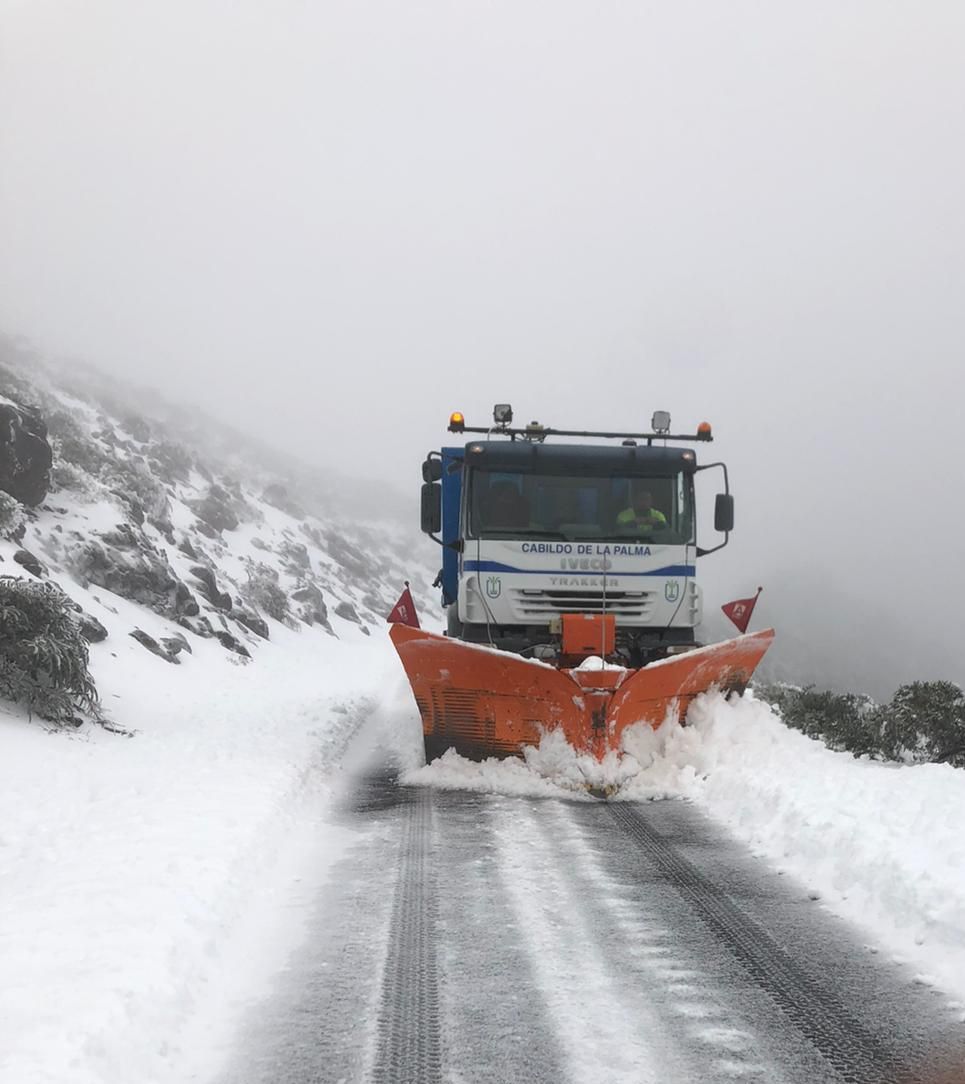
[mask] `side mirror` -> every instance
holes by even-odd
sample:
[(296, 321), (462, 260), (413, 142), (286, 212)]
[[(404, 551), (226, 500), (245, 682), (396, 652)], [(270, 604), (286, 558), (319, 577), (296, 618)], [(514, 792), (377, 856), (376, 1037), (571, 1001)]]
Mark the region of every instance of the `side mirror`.
[(441, 485), (427, 481), (421, 488), (421, 528), (424, 533), (432, 535), (439, 534), (442, 524), (442, 516)]
[(442, 459), (438, 457), (429, 457), (422, 463), (422, 474), (424, 482), (429, 483), (439, 481), (442, 476)]
[(734, 529), (734, 497), (730, 494), (721, 493), (716, 496), (714, 525), (717, 532), (728, 533)]

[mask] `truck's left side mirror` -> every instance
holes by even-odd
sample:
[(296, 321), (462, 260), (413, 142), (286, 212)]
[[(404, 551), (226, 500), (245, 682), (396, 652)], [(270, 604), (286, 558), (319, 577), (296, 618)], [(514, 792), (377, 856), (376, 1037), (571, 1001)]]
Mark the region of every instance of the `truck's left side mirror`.
[(716, 495), (714, 525), (717, 532), (728, 533), (734, 529), (734, 497), (730, 494), (722, 493)]
[(425, 483), (427, 483), (439, 481), (442, 477), (442, 459), (438, 457), (427, 457), (422, 466), (422, 475)]
[(441, 485), (427, 481), (421, 488), (421, 529), (425, 534), (436, 535), (441, 531), (442, 519)]

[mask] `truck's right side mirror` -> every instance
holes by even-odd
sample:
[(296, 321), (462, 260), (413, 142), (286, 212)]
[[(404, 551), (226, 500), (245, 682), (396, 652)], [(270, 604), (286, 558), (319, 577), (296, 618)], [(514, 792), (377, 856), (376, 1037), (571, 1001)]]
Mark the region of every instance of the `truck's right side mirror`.
[(424, 533), (435, 535), (441, 531), (442, 519), (441, 484), (427, 481), (421, 488), (421, 528)]
[(728, 533), (734, 529), (734, 499), (731, 494), (721, 493), (716, 495), (714, 525), (717, 532)]

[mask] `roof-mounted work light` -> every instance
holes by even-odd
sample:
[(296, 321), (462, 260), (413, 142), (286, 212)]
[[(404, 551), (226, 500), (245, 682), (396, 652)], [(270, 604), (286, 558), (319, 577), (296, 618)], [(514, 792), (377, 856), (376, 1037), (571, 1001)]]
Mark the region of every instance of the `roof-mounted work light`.
[(513, 417), (513, 412), (510, 404), (496, 404), (493, 409), (493, 418), (495, 424), (505, 426), (511, 424)]
[(463, 413), (457, 411), (450, 414), (449, 425), (449, 431), (454, 433), (463, 432), (465, 428), (465, 418)]
[(669, 433), (671, 425), (671, 417), (669, 411), (655, 411), (651, 422), (652, 428), (655, 433)]

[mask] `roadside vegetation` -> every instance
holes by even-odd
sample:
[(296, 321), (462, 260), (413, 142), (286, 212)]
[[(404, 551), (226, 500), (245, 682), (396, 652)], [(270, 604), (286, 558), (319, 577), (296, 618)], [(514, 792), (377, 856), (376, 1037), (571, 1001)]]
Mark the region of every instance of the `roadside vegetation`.
[(52, 583), (40, 583), (17, 577), (0, 576), (0, 697), (24, 705), (30, 714), (60, 725), (78, 725), (86, 719), (102, 721), (97, 692), (89, 670), (88, 644), (75, 617), (74, 608), (68, 596)]
[(948, 681), (916, 682), (899, 687), (889, 704), (879, 704), (868, 697), (853, 693), (838, 693), (817, 690), (814, 686), (760, 685), (755, 687), (755, 694), (776, 708), (786, 723), (838, 750), (846, 750), (858, 756), (909, 764), (945, 763), (965, 768), (965, 694), (960, 686)]

